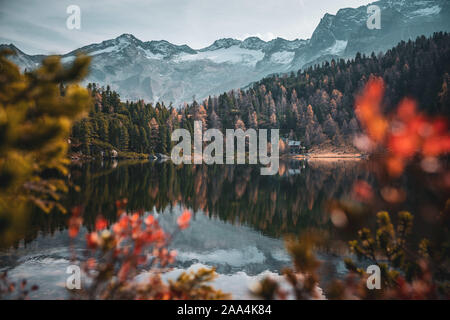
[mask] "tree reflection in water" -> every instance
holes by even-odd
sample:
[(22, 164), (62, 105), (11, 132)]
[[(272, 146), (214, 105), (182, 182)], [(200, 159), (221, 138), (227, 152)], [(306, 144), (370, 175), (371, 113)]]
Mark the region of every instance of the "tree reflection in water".
[[(131, 211), (141, 210), (150, 211), (154, 209), (159, 212), (177, 205), (193, 209), (195, 215), (200, 212), (229, 223), (246, 225), (272, 237), (279, 237), (287, 233), (297, 233), (307, 228), (328, 228), (330, 224), (326, 210), (328, 200), (349, 197), (354, 180), (372, 181), (365, 161), (307, 162), (303, 161), (280, 162), (279, 174), (274, 176), (261, 176), (259, 166), (225, 165), (208, 166), (204, 165), (188, 165), (176, 166), (168, 162), (162, 163), (124, 161), (125, 162), (94, 162), (72, 165), (70, 179), (80, 190), (71, 189), (66, 200), (67, 207), (82, 206), (84, 210), (83, 220), (88, 229), (93, 227), (97, 215), (102, 214), (110, 223), (116, 220), (115, 200), (128, 198), (127, 209)], [(31, 232), (26, 237), (28, 241), (34, 238), (37, 232), (49, 233), (66, 228), (67, 216), (55, 213), (48, 215), (36, 213), (33, 217)]]

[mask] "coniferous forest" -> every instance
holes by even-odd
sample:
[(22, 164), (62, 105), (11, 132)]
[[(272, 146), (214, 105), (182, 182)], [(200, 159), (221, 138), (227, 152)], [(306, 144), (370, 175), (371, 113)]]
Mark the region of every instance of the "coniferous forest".
[[(170, 133), (177, 128), (185, 128), (193, 132), (193, 121), (202, 121), (203, 128), (234, 129), (263, 128), (279, 128), (282, 135), (299, 140), (308, 148), (330, 141), (337, 146), (349, 145), (353, 136), (360, 128), (353, 109), (356, 96), (372, 76), (380, 76), (385, 80), (387, 89), (384, 104), (387, 110), (398, 103), (402, 97), (409, 96), (417, 100), (424, 113), (447, 115), (450, 102), (448, 90), (450, 78), (450, 34), (440, 32), (429, 38), (422, 36), (413, 41), (403, 42), (385, 53), (366, 55), (358, 53), (352, 60), (335, 60), (287, 74), (270, 76), (252, 84), (248, 88), (233, 90), (217, 96), (211, 96), (200, 102), (194, 101), (179, 108), (159, 102), (154, 104), (143, 101), (121, 101), (120, 96), (108, 86), (104, 88), (94, 84), (87, 85), (94, 102), (88, 117), (84, 118), (73, 126), (71, 137), (72, 151), (91, 156), (110, 153), (114, 150), (133, 156), (140, 154), (170, 153), (171, 148)], [(60, 89), (64, 94), (64, 85)]]

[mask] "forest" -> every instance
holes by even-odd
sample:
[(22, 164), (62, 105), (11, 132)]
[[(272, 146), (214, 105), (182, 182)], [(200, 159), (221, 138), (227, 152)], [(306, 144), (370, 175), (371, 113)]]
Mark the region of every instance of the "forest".
[[(355, 133), (361, 130), (353, 108), (356, 96), (372, 76), (380, 76), (385, 80), (387, 89), (383, 105), (394, 106), (405, 96), (415, 98), (426, 113), (448, 115), (450, 100), (448, 89), (450, 77), (446, 70), (450, 70), (450, 34), (439, 32), (428, 38), (421, 36), (414, 41), (402, 42), (385, 53), (366, 55), (358, 53), (353, 59), (325, 62), (294, 73), (270, 76), (250, 85), (247, 89), (238, 89), (215, 96), (211, 96), (200, 102), (186, 103), (180, 108), (158, 102), (154, 104), (143, 101), (121, 101), (119, 94), (108, 86), (104, 88), (92, 83), (87, 86), (94, 101), (89, 116), (79, 121), (73, 126), (71, 136), (71, 152), (86, 156), (110, 155), (113, 150), (132, 157), (158, 153), (169, 154), (172, 146), (170, 135), (175, 128), (185, 128), (193, 132), (193, 121), (202, 121), (204, 130), (211, 128), (223, 129), (278, 128), (283, 137), (300, 140), (307, 148), (330, 140), (336, 147), (350, 144)], [(60, 90), (64, 95), (64, 84)]]

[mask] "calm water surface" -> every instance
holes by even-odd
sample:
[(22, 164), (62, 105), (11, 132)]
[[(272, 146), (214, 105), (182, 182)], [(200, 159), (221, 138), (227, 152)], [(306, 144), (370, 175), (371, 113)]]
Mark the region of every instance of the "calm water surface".
[[(143, 209), (147, 213), (154, 214), (166, 231), (175, 230), (177, 218), (185, 207), (195, 212), (190, 228), (176, 235), (171, 246), (180, 253), (173, 269), (166, 277), (173, 278), (183, 270), (197, 268), (203, 266), (216, 267), (219, 277), (214, 284), (223, 291), (232, 293), (234, 298), (250, 298), (247, 287), (261, 277), (270, 274), (274, 276), (291, 263), (290, 258), (284, 248), (283, 236), (287, 234), (299, 234), (311, 228), (333, 230), (326, 207), (329, 199), (345, 199), (349, 197), (353, 182), (358, 179), (372, 180), (364, 161), (313, 162), (294, 161), (281, 164), (279, 174), (275, 176), (261, 176), (257, 166), (175, 166), (170, 163), (130, 162), (97, 162), (73, 165), (71, 171), (71, 181), (80, 187), (80, 191), (71, 190), (65, 202), (67, 207), (83, 205), (84, 228), (71, 248), (67, 230), (67, 214), (32, 214), (32, 225), (16, 248), (4, 249), (0, 252), (0, 270), (8, 270), (10, 277), (16, 279), (27, 278), (31, 283), (40, 285), (40, 290), (30, 297), (38, 299), (62, 299), (68, 297), (64, 284), (67, 278), (66, 269), (74, 252), (81, 257), (85, 248), (84, 233), (92, 229), (96, 216), (100, 213), (113, 223), (116, 218), (115, 203), (117, 199), (128, 198), (128, 211)], [(323, 248), (318, 255), (322, 261), (321, 273), (323, 283), (346, 273), (341, 256), (348, 254), (345, 250)]]

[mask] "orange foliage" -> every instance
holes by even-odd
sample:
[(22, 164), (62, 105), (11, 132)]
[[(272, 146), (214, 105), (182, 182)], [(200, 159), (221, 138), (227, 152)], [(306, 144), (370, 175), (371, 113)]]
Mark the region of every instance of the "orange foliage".
[(373, 191), (371, 186), (366, 182), (362, 180), (361, 180), (354, 182), (353, 188), (353, 192), (355, 197), (359, 200), (364, 201), (368, 201), (372, 199), (373, 197)]
[(185, 229), (189, 226), (189, 222), (191, 217), (191, 212), (187, 210), (185, 210), (181, 216), (177, 219), (177, 223), (180, 229)]
[(436, 157), (450, 153), (450, 135), (448, 129), (448, 121), (440, 117), (431, 118), (418, 111), (416, 102), (409, 98), (403, 99), (399, 104), (396, 112), (389, 116), (383, 115), (381, 107), (385, 88), (384, 81), (380, 78), (373, 77), (369, 81), (362, 93), (356, 100), (356, 114), (365, 131), (370, 143), (387, 152), (386, 163), (386, 168), (391, 176), (400, 176), (408, 162), (417, 156), (425, 158), (430, 157)]
[[(153, 215), (142, 216), (143, 212), (127, 213), (125, 209), (127, 203), (127, 199), (116, 202), (119, 218), (117, 222), (108, 227), (106, 219), (101, 216), (97, 218), (94, 231), (86, 234), (86, 243), (89, 250), (85, 261), (82, 265), (85, 275), (91, 279), (90, 285), (77, 294), (77, 298), (102, 299), (223, 299), (229, 296), (205, 284), (214, 279), (216, 275), (214, 269), (201, 269), (195, 272), (181, 274), (177, 280), (167, 283), (162, 281), (161, 274), (169, 270), (168, 265), (174, 263), (177, 251), (167, 249), (173, 236), (165, 233)], [(69, 220), (69, 233), (72, 238), (77, 235), (82, 222), (80, 215), (82, 209), (78, 207), (72, 210), (72, 216)], [(188, 228), (191, 217), (190, 210), (184, 210), (177, 220), (178, 230)], [(146, 268), (150, 268), (146, 281), (136, 281), (136, 276)]]
[(358, 97), (356, 101), (356, 109), (355, 111), (358, 118), (370, 137), (375, 142), (379, 142), (384, 139), (388, 125), (386, 120), (383, 116), (380, 108), (382, 101), (385, 89), (383, 80), (380, 78), (372, 78), (367, 85), (363, 94)]
[(100, 231), (107, 228), (107, 223), (106, 219), (100, 216), (101, 217), (98, 217), (96, 221), (95, 228), (98, 231)]
[(69, 218), (68, 228), (68, 232), (70, 237), (73, 238), (77, 236), (83, 220), (82, 221), (81, 214), (81, 208), (82, 207), (78, 206), (72, 209), (72, 215), (70, 219)]

